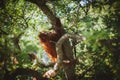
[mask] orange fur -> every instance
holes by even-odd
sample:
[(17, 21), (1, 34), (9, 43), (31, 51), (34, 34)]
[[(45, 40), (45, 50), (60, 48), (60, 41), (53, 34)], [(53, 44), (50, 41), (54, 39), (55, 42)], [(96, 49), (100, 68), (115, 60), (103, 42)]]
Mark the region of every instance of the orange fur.
[(42, 45), (44, 49), (50, 58), (51, 58), (53, 62), (56, 62), (57, 60), (57, 56), (55, 44), (58, 40), (60, 38), (58, 34), (55, 32), (40, 32), (39, 34), (40, 42)]

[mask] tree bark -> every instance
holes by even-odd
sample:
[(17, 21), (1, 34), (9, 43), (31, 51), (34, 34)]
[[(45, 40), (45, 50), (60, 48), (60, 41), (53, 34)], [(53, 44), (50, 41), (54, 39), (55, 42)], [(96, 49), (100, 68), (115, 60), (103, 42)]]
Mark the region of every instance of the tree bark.
[[(76, 79), (75, 72), (74, 68), (75, 70), (75, 63), (71, 65), (72, 64), (64, 64), (63, 62), (64, 60), (68, 60), (70, 61), (74, 60), (72, 49), (71, 45), (70, 44), (68, 39), (70, 38), (75, 39), (82, 41), (84, 39), (80, 36), (78, 35), (74, 35), (66, 34), (60, 38), (56, 45), (57, 57), (57, 62), (54, 67), (55, 70), (59, 70), (61, 67), (62, 66), (63, 66), (63, 70), (64, 69), (67, 80), (72, 80)], [(64, 56), (65, 54), (67, 58), (65, 59)], [(62, 48), (62, 44), (64, 46)], [(64, 50), (63, 52), (63, 48), (64, 47)]]
[(53, 13), (48, 7), (46, 4), (46, 1), (44, 0), (25, 0), (33, 3), (34, 3), (42, 10), (45, 15), (49, 18), (52, 25), (53, 26), (57, 25), (56, 24), (56, 18), (57, 18)]

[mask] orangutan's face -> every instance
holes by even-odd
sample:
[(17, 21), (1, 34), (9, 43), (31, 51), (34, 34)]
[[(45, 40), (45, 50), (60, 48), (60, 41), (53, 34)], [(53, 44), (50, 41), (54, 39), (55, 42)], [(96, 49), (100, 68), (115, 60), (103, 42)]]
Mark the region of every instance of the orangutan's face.
[(49, 33), (47, 32), (40, 32), (39, 35), (40, 40), (43, 42), (47, 41), (49, 38)]

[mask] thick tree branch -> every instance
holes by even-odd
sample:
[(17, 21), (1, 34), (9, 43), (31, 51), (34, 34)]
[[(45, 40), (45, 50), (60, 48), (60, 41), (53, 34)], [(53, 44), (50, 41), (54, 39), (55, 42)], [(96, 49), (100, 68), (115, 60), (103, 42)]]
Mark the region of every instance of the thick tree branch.
[(57, 18), (55, 14), (54, 16), (54, 14), (49, 8), (46, 4), (46, 0), (25, 0), (31, 2), (37, 5), (48, 18), (50, 21), (54, 30), (58, 33), (59, 33), (60, 38), (64, 33), (64, 30), (61, 23), (60, 19), (58, 17)]
[(49, 18), (52, 25), (52, 26), (56, 26), (56, 20), (57, 18), (53, 13), (48, 7), (46, 4), (46, 1), (44, 0), (25, 0), (33, 3), (34, 3), (42, 10), (44, 14), (47, 14), (45, 15)]
[[(71, 53), (68, 51), (72, 51), (70, 50), (71, 49), (67, 42), (69, 42), (68, 38), (69, 39), (70, 38), (75, 39), (81, 41), (85, 40), (84, 39), (84, 38), (78, 35), (74, 35), (66, 34), (62, 36), (56, 44), (57, 59), (57, 63), (54, 65), (54, 69), (52, 70), (47, 71), (44, 75), (44, 77), (50, 78), (51, 77), (55, 76), (60, 69), (63, 68), (65, 71), (66, 76), (66, 80), (71, 80), (75, 79), (74, 69), (75, 65), (75, 62), (74, 64), (73, 59), (72, 52)], [(66, 51), (63, 50), (63, 43), (66, 45), (65, 48)], [(65, 57), (66, 54), (67, 56), (67, 60), (63, 57)], [(68, 44), (65, 44), (66, 43)], [(69, 48), (66, 48), (67, 47)]]
[(75, 39), (81, 41), (85, 40), (86, 39), (78, 35), (74, 35), (66, 34), (62, 36), (56, 44), (57, 58), (57, 62), (54, 67), (54, 70), (57, 71), (63, 66), (63, 61), (64, 63), (63, 58), (63, 53), (64, 55), (62, 48), (62, 44), (67, 40), (70, 38)]

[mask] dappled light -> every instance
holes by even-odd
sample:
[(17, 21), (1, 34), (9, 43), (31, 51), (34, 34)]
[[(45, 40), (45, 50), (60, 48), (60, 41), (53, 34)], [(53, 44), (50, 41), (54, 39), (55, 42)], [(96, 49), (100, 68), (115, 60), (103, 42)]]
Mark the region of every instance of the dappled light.
[(118, 0), (78, 0), (0, 0), (0, 76), (0, 80), (58, 80), (120, 80), (120, 6), (120, 1)]

